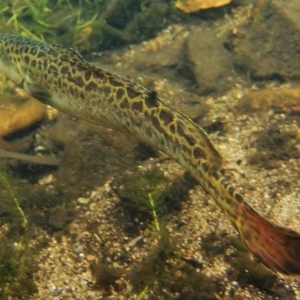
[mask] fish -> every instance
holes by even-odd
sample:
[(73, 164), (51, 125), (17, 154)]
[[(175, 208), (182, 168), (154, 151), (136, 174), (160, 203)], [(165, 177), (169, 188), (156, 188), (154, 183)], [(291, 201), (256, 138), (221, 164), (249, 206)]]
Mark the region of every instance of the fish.
[(43, 43), (19, 36), (7, 34), (0, 34), (0, 72), (7, 75), (30, 95), (40, 101), (72, 116), (133, 135), (141, 141), (166, 154), (185, 168), (198, 182), (207, 193), (211, 195), (235, 228), (243, 242), (249, 250), (261, 263), (274, 272), (289, 275), (300, 275), (300, 235), (295, 231), (271, 223), (252, 208), (244, 198), (222, 174), (223, 160), (203, 128), (194, 123), (191, 119), (160, 99), (156, 91), (150, 90), (123, 77), (96, 66), (84, 59), (79, 53), (72, 49)]

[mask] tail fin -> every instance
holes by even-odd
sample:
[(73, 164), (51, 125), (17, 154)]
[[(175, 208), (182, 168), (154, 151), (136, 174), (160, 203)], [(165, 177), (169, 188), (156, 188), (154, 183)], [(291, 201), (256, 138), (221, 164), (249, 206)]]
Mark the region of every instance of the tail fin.
[(243, 205), (242, 210), (241, 218), (238, 219), (236, 225), (240, 235), (243, 241), (253, 255), (268, 268), (273, 271), (288, 275), (300, 275), (300, 235), (294, 231), (284, 228), (276, 226), (272, 224), (263, 218), (247, 205)]

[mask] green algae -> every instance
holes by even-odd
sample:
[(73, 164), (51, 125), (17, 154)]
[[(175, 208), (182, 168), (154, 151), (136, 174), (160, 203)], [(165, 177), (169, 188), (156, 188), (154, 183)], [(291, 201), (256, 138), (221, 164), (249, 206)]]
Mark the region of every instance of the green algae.
[[(22, 207), (21, 202), (24, 201), (24, 197), (16, 187), (17, 182), (9, 175), (4, 172), (0, 172), (0, 211), (1, 221), (0, 225), (2, 234), (0, 236), (0, 295), (1, 299), (5, 299), (12, 294), (25, 294), (29, 291), (28, 287), (32, 287), (34, 291), (34, 286), (27, 274), (34, 264), (28, 264), (27, 260), (32, 254), (28, 247), (28, 236), (29, 234), (28, 219)], [(23, 286), (24, 281), (27, 283)]]
[[(61, 203), (62, 199), (51, 193), (47, 192), (41, 187), (34, 187), (29, 183), (23, 180), (17, 178), (10, 172), (1, 170), (0, 173), (0, 268), (0, 299), (11, 299), (12, 296), (18, 299), (28, 298), (37, 291), (33, 278), (33, 273), (36, 271), (38, 262), (36, 259), (37, 252), (47, 245), (46, 238), (40, 237), (37, 240), (37, 234), (41, 227), (49, 232), (56, 231), (57, 225), (51, 225), (49, 213), (57, 215), (55, 208), (59, 205), (63, 211), (68, 209)], [(63, 222), (61, 215), (59, 222)]]
[[(165, 299), (171, 299), (174, 293), (180, 295), (180, 299), (215, 299), (215, 294), (217, 290), (217, 286), (205, 275), (201, 273), (201, 263), (182, 257), (180, 249), (181, 242), (181, 237), (173, 237), (168, 231), (167, 227), (170, 210), (170, 205), (168, 197), (172, 199), (172, 203), (176, 207), (176, 196), (181, 198), (182, 192), (177, 191), (185, 181), (189, 181), (188, 188), (193, 182), (188, 175), (180, 179), (180, 183), (176, 180), (173, 182), (166, 178), (162, 172), (155, 169), (148, 170), (141, 172), (135, 169), (128, 175), (123, 177), (116, 185), (120, 186), (122, 181), (122, 189), (118, 189), (117, 193), (122, 200), (122, 203), (130, 216), (143, 222), (142, 227), (146, 226), (145, 233), (147, 230), (147, 239), (156, 239), (154, 245), (148, 249), (147, 255), (139, 262), (132, 265), (129, 270), (122, 270), (121, 274), (132, 284), (133, 292), (133, 299), (141, 300), (146, 299), (157, 299), (164, 294)], [(94, 272), (98, 275), (95, 279), (97, 286), (103, 284), (106, 275), (111, 286), (116, 284), (110, 278), (120, 279), (114, 276), (114, 269), (109, 272)], [(99, 265), (98, 270), (108, 270)]]
[(130, 270), (127, 275), (130, 280), (133, 284), (133, 291), (136, 296), (134, 299), (157, 299), (163, 295), (164, 295), (164, 299), (172, 299), (175, 294), (181, 299), (216, 299), (215, 294), (217, 291), (217, 285), (210, 280), (206, 275), (202, 274), (200, 270), (185, 262), (180, 255), (179, 247), (180, 243), (179, 238), (178, 240), (171, 238), (167, 231), (163, 230), (162, 238), (158, 242), (157, 246), (150, 251), (147, 257), (141, 262), (133, 266)]
[[(51, 44), (59, 44), (63, 40), (63, 45), (77, 48), (83, 53), (89, 53), (96, 51), (118, 47), (140, 42), (146, 39), (153, 38), (158, 31), (179, 20), (178, 11), (174, 9), (173, 3), (157, 1), (131, 0), (116, 0), (112, 1), (106, 0), (92, 1), (86, 0), (74, 1), (26, 0), (15, 0), (11, 1), (4, 1), (3, 6), (0, 10), (0, 23), (3, 31), (9, 33), (16, 34), (42, 41), (46, 41)], [(164, 22), (160, 22), (163, 18)]]
[[(76, 1), (64, 1), (58, 0), (54, 1), (46, 0), (16, 0), (12, 1), (5, 1), (3, 7), (0, 11), (0, 19), (4, 32), (16, 34), (42, 41), (48, 40), (48, 42), (57, 43), (57, 33), (64, 35), (67, 33), (72, 34), (72, 43), (78, 38), (77, 35), (81, 30), (91, 25), (98, 14), (93, 13), (100, 10), (100, 11), (107, 6), (108, 1), (90, 1), (86, 0)], [(90, 17), (92, 13), (95, 17)]]
[(166, 212), (166, 197), (168, 194), (170, 186), (166, 177), (162, 173), (155, 170), (149, 170), (142, 174), (136, 170), (131, 174), (123, 178), (122, 181), (122, 189), (116, 190), (119, 196), (123, 201), (125, 207), (129, 212), (128, 214), (146, 221), (147, 220), (154, 221), (156, 229), (158, 226), (159, 220)]

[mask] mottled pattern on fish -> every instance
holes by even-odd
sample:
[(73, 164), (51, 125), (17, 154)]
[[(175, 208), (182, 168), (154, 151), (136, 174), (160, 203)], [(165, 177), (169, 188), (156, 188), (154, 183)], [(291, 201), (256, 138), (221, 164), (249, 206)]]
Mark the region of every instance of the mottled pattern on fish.
[(222, 159), (203, 129), (197, 125), (189, 118), (160, 100), (155, 91), (151, 91), (122, 77), (97, 67), (84, 60), (75, 50), (49, 45), (12, 35), (0, 34), (0, 70), (9, 76), (26, 90), (33, 97), (62, 111), (91, 122), (124, 131), (129, 132), (144, 142), (172, 157), (194, 176), (200, 184), (217, 202), (239, 233), (242, 240), (252, 253), (264, 264), (272, 270), (286, 274), (300, 274), (300, 235), (293, 231), (273, 225), (254, 211), (226, 180), (220, 172), (222, 165)]

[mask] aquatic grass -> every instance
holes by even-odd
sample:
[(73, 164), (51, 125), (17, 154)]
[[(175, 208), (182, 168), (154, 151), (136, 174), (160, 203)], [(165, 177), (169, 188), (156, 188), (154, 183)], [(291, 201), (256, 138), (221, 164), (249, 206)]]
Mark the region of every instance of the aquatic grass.
[[(0, 17), (2, 21), (3, 26), (6, 31), (17, 34), (36, 39), (37, 40), (44, 41), (44, 36), (47, 34), (51, 34), (51, 29), (56, 28), (45, 21), (47, 18), (51, 11), (48, 7), (49, 1), (47, 0), (37, 1), (21, 0), (16, 0), (13, 2), (3, 7), (3, 8), (0, 12)], [(33, 22), (35, 26), (28, 26), (29, 22)]]
[(170, 185), (167, 179), (162, 172), (158, 172), (157, 170), (148, 170), (142, 175), (138, 172), (134, 173), (123, 181), (123, 188), (120, 196), (124, 201), (126, 208), (130, 210), (131, 215), (144, 220), (146, 224), (150, 222), (154, 227), (156, 235), (161, 239), (161, 221), (167, 211), (166, 198), (170, 189)]
[[(92, 27), (94, 23), (97, 19), (98, 17), (98, 13), (96, 12), (92, 17), (87, 20), (86, 19), (82, 17), (82, 11), (83, 10), (79, 9), (75, 11), (74, 12), (75, 20), (75, 24), (71, 30), (74, 36), (74, 43), (75, 45), (83, 43), (87, 38), (92, 31)], [(90, 27), (90, 30), (85, 30)]]
[(29, 11), (30, 15), (33, 19), (35, 21), (39, 24), (45, 27), (50, 27), (50, 25), (44, 22), (43, 19), (48, 15), (51, 10), (48, 8), (48, 4), (51, 4), (47, 1), (49, 0), (37, 0), (39, 1), (33, 0), (23, 0), (25, 4), (24, 9), (26, 9)]
[(152, 210), (153, 219), (155, 224), (155, 228), (159, 238), (161, 238), (161, 227), (158, 219), (158, 215), (156, 207), (156, 203), (152, 197), (151, 193), (148, 194), (148, 198), (150, 205), (150, 206)]
[[(0, 20), (4, 31), (44, 42), (46, 39), (55, 44), (57, 43), (57, 31), (64, 37), (66, 45), (72, 46), (80, 44), (84, 44), (92, 31), (96, 30), (94, 23), (99, 17), (99, 11), (104, 10), (109, 1), (97, 1), (81, 0), (74, 3), (69, 0), (65, 1), (59, 0), (54, 1), (44, 0), (14, 0), (10, 2), (4, 3), (0, 10)], [(91, 30), (84, 30), (87, 28)]]
[(15, 191), (13, 187), (10, 182), (8, 175), (0, 171), (0, 185), (2, 193), (2, 202), (0, 206), (1, 210), (5, 207), (5, 210), (21, 219), (21, 223), (23, 228), (26, 229), (28, 224), (28, 220), (20, 204), (19, 200)]
[(0, 19), (2, 30), (8, 33), (20, 35), (40, 41), (46, 41), (51, 44), (59, 44), (58, 37), (63, 41), (64, 46), (74, 47), (83, 52), (100, 51), (98, 50), (123, 46), (129, 43), (135, 43), (154, 36), (157, 31), (162, 28), (162, 22), (151, 22), (145, 21), (153, 18), (158, 19), (164, 18), (168, 14), (171, 4), (162, 4), (154, 2), (149, 6), (142, 1), (106, 0), (79, 0), (75, 1), (67, 0), (57, 0), (53, 1), (49, 0), (9, 0), (3, 2), (0, 8)]
[(150, 288), (150, 287), (148, 284), (141, 293), (137, 296), (136, 300), (140, 300), (144, 299), (148, 292)]
[(32, 266), (28, 264), (25, 253), (28, 253), (26, 245), (27, 241), (28, 228), (29, 224), (28, 219), (20, 203), (24, 197), (20, 193), (18, 184), (11, 174), (4, 171), (0, 171), (0, 214), (1, 218), (0, 220), (4, 230), (0, 236), (0, 244), (6, 247), (0, 247), (0, 299), (7, 299), (11, 294), (13, 288), (20, 286), (21, 281), (26, 277), (26, 271)]
[[(5, 26), (6, 27), (12, 24), (15, 32), (18, 33), (20, 33), (19, 23), (18, 19), (19, 15), (20, 12), (16, 11), (14, 7), (14, 5), (12, 5), (10, 10), (9, 6), (7, 6), (8, 10), (12, 13), (12, 15), (6, 22), (2, 22)], [(4, 10), (3, 13), (4, 14), (7, 10)]]
[[(151, 194), (152, 193), (148, 193), (148, 199), (152, 213), (153, 219), (154, 221), (156, 234), (157, 234), (159, 239), (159, 243), (162, 238), (162, 234), (160, 222), (158, 217), (158, 213), (156, 207), (156, 203)], [(153, 274), (153, 275), (150, 279), (147, 284), (143, 289), (139, 295), (137, 296), (136, 300), (144, 300), (149, 291), (155, 280), (155, 274)]]
[(56, 195), (45, 190), (44, 187), (31, 184), (25, 180), (21, 180), (13, 176), (13, 173), (4, 170), (0, 170), (0, 299), (29, 299), (36, 289), (32, 274), (36, 269), (38, 263), (36, 259), (37, 252), (44, 248), (48, 238), (40, 235), (37, 239), (38, 227), (51, 231), (66, 228), (66, 220), (70, 215), (70, 208), (63, 205), (64, 200)]
[(3, 15), (10, 10), (9, 6), (7, 5), (8, 6), (4, 6), (4, 7), (0, 9), (0, 16), (4, 16)]

